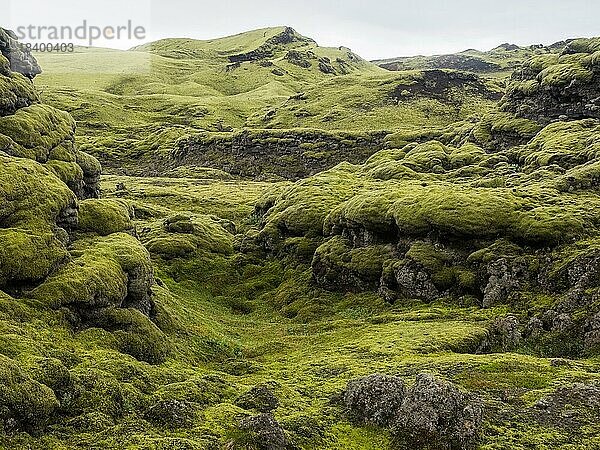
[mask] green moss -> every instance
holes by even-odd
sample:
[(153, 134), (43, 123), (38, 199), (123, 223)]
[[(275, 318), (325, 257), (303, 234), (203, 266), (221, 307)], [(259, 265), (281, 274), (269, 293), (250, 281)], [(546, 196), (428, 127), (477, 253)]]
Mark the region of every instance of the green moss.
[(83, 241), (78, 241), (73, 251), (74, 259), (28, 295), (53, 308), (59, 308), (63, 306), (72, 306), (76, 308), (83, 308), (94, 309), (121, 305), (128, 294), (128, 288), (134, 287), (133, 282), (151, 283), (153, 271), (148, 253), (138, 241), (128, 234), (120, 233), (103, 238), (99, 238)]
[(165, 361), (170, 351), (170, 346), (166, 337), (158, 327), (147, 317), (137, 310), (133, 309), (114, 308), (110, 308), (102, 311), (95, 321), (95, 325), (113, 332), (118, 344), (119, 351), (133, 356), (138, 360), (147, 362), (151, 364), (159, 364)]
[(392, 246), (382, 245), (377, 245), (359, 248), (353, 248), (348, 240), (340, 236), (334, 236), (316, 250), (312, 267), (321, 272), (319, 276), (326, 285), (345, 287), (366, 287), (373, 286), (380, 280), (385, 261), (393, 257), (394, 253)]
[(271, 248), (275, 248), (282, 243), (285, 237), (295, 237), (304, 236), (313, 238), (323, 236), (323, 224), (331, 209), (343, 199), (350, 197), (352, 193), (352, 182), (360, 182), (355, 175), (356, 167), (349, 165), (340, 165), (335, 168), (305, 180), (299, 182), (285, 190), (277, 197), (268, 196), (268, 200), (275, 203), (269, 210), (265, 225), (258, 238)]
[(457, 287), (462, 291), (475, 289), (476, 285), (476, 277), (474, 273), (459, 264), (455, 263), (461, 259), (456, 254), (449, 250), (441, 248), (430, 242), (416, 241), (410, 248), (405, 256), (417, 262), (425, 268), (431, 275), (432, 282), (442, 291), (453, 287)]
[(482, 145), (490, 144), (495, 139), (507, 134), (511, 137), (515, 137), (528, 140), (537, 134), (542, 127), (532, 120), (517, 117), (509, 113), (503, 112), (495, 111), (486, 115), (475, 126), (472, 131), (472, 135), (476, 142)]
[(76, 163), (57, 160), (50, 160), (45, 165), (49, 170), (74, 191), (83, 183), (84, 174), (80, 166)]
[(91, 177), (92, 176), (99, 176), (102, 170), (101, 165), (98, 160), (94, 157), (82, 151), (78, 151), (76, 154), (76, 161), (78, 165), (79, 165), (85, 176)]
[(34, 381), (23, 373), (16, 362), (0, 354), (0, 403), (2, 407), (0, 414), (1, 421), (6, 431), (38, 431), (47, 424), (60, 404), (51, 389), (46, 386)]
[(69, 114), (46, 105), (34, 105), (29, 107), (20, 109), (13, 115), (0, 118), (0, 129), (4, 135), (8, 136), (16, 143), (11, 152), (14, 156), (24, 157), (44, 162), (49, 159), (51, 150), (61, 145), (70, 162), (75, 160), (75, 151), (73, 139), (75, 127), (75, 122)]
[(142, 241), (151, 253), (167, 259), (179, 258), (190, 255), (198, 250), (227, 255), (233, 253), (233, 236), (230, 231), (235, 231), (235, 225), (231, 222), (214, 216), (202, 215), (197, 215), (189, 213), (180, 213), (166, 217), (168, 218), (150, 223), (144, 229), (141, 235)]
[(184, 236), (169, 236), (171, 237), (157, 238), (152, 239), (145, 244), (149, 252), (167, 259), (180, 258), (191, 255), (193, 253), (197, 250), (197, 246), (192, 243), (188, 237)]
[(593, 78), (593, 73), (579, 64), (565, 63), (563, 64), (557, 64), (549, 67), (540, 72), (537, 79), (540, 83), (542, 87), (551, 86), (564, 87), (574, 81), (583, 82), (588, 82)]
[(235, 395), (235, 391), (231, 388), (225, 380), (220, 380), (215, 377), (210, 377), (194, 376), (184, 381), (166, 384), (157, 389), (153, 394), (154, 398), (162, 401), (174, 400), (183, 401), (202, 406), (213, 405), (221, 403), (225, 400)]
[(596, 120), (585, 120), (553, 123), (542, 129), (527, 146), (520, 151), (519, 155), (523, 164), (530, 167), (538, 167), (556, 164), (562, 167), (569, 168), (593, 160), (600, 156), (600, 140), (598, 136), (600, 125)]
[(0, 320), (11, 320), (22, 321), (31, 320), (32, 316), (31, 311), (23, 303), (16, 300), (7, 294), (0, 290)]
[(44, 279), (61, 264), (68, 260), (69, 255), (62, 243), (57, 240), (52, 233), (34, 233), (29, 231), (16, 229), (0, 229), (0, 267), (0, 287), (11, 285), (27, 285), (39, 282)]
[(132, 221), (133, 209), (129, 203), (121, 200), (107, 199), (90, 199), (79, 202), (79, 222), (78, 229), (87, 232), (93, 232), (98, 234), (104, 236), (120, 232), (129, 231), (134, 228)]
[(443, 168), (448, 166), (448, 149), (441, 143), (437, 141), (430, 141), (426, 143), (420, 144), (409, 150), (403, 160), (405, 165), (417, 171), (424, 172), (431, 172), (437, 165)]
[[(433, 231), (456, 237), (480, 238), (506, 235), (530, 243), (556, 243), (585, 233), (584, 219), (573, 215), (557, 206), (540, 206), (508, 189), (466, 188), (448, 184), (426, 186), (405, 183), (390, 189), (381, 188), (357, 195), (332, 211), (325, 223), (325, 230), (336, 233), (346, 228), (363, 228), (371, 232), (392, 235), (398, 230), (401, 235), (424, 236)], [(546, 195), (551, 196), (552, 192), (547, 191)]]
[(505, 239), (499, 239), (489, 246), (474, 252), (469, 256), (467, 261), (470, 263), (481, 263), (486, 264), (499, 258), (512, 257), (522, 255), (522, 249), (515, 244)]
[(10, 73), (9, 64), (5, 57), (0, 54), (0, 115), (14, 114), (19, 109), (25, 106), (28, 106), (38, 101), (38, 96), (34, 89), (33, 85), (29, 79), (22, 75), (17, 73)]
[(460, 147), (452, 150), (449, 156), (449, 163), (452, 168), (457, 168), (477, 164), (484, 160), (486, 156), (485, 151), (479, 147), (473, 144), (467, 143)]
[(0, 175), (2, 182), (0, 186), (0, 227), (21, 227), (29, 229), (48, 229), (53, 226), (61, 212), (67, 208), (75, 206), (75, 196), (71, 190), (52, 173), (39, 164), (25, 159), (19, 159), (0, 156)]
[(594, 53), (600, 50), (600, 38), (592, 38), (590, 39), (576, 39), (568, 43), (563, 53), (567, 54), (588, 53)]
[(592, 161), (569, 170), (556, 181), (556, 188), (563, 192), (570, 192), (588, 189), (595, 189), (600, 183), (600, 161)]

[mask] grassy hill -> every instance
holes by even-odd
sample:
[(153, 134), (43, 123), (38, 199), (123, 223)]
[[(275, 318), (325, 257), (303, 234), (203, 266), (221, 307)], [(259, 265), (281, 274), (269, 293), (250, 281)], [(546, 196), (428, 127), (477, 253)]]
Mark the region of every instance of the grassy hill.
[(141, 46), (128, 51), (79, 48), (72, 54), (36, 54), (45, 72), (35, 80), (44, 101), (71, 113), (78, 123), (78, 142), (82, 149), (96, 155), (109, 169), (117, 165), (133, 173), (151, 173), (150, 169), (142, 169), (142, 162), (148, 164), (173, 148), (178, 138), (202, 131), (219, 132), (250, 128), (311, 128), (348, 131), (418, 129), (426, 119), (437, 125), (448, 125), (458, 116), (463, 118), (489, 110), (495, 104), (488, 89), (498, 97), (498, 85), (470, 89), (473, 82), (449, 86), (443, 98), (423, 89), (402, 96), (403, 87), (417, 82), (420, 73), (394, 74), (369, 63), (345, 48), (324, 48), (289, 28), (281, 27), (254, 31), (230, 37), (206, 41), (183, 39), (169, 39)]

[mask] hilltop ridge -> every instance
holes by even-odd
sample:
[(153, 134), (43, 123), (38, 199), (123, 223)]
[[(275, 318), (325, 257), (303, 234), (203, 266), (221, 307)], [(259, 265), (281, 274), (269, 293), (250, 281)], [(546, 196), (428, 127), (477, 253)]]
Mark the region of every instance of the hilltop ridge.
[(536, 44), (521, 46), (510, 43), (503, 43), (488, 51), (469, 49), (456, 53), (426, 56), (420, 55), (374, 60), (373, 63), (387, 70), (395, 71), (437, 69), (448, 69), (472, 72), (488, 76), (501, 77), (509, 76), (516, 68), (526, 60), (536, 55), (560, 52), (566, 46), (576, 39), (568, 39), (548, 45)]

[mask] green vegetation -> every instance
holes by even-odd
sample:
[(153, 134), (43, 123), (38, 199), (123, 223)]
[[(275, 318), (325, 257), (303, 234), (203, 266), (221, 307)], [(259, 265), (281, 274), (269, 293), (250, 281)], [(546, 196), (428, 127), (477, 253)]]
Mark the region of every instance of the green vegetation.
[[(71, 55), (41, 55), (43, 100), (73, 113), (79, 128), (69, 114), (40, 103), (28, 79), (12, 72), (0, 57), (0, 373), (0, 449), (167, 449), (264, 448), (264, 423), (276, 438), (302, 449), (396, 449), (398, 433), (353, 420), (341, 400), (349, 380), (377, 373), (399, 376), (410, 387), (419, 373), (430, 373), (477, 396), (484, 410), (478, 449), (588, 449), (599, 445), (598, 402), (600, 212), (598, 142), (599, 121), (592, 111), (553, 110), (554, 123), (524, 113), (528, 102), (548, 106), (547, 90), (565, 91), (565, 82), (574, 79), (596, 96), (597, 40), (577, 40), (560, 49), (498, 47), (487, 54), (467, 51), (468, 63), (487, 63), (489, 79), (448, 70), (420, 71), (433, 62), (422, 59), (405, 62), (420, 65), (407, 72), (386, 72), (343, 48), (327, 49), (283, 26), (210, 41), (167, 39), (126, 52), (81, 48)], [(500, 77), (522, 59), (534, 55), (515, 76), (499, 109)], [(112, 174), (101, 177), (99, 160), (80, 150), (88, 150), (108, 165)]]
[(108, 199), (89, 199), (79, 203), (79, 217), (78, 229), (87, 232), (93, 232), (104, 236), (120, 232), (128, 231), (133, 229), (133, 225), (131, 221), (134, 214), (133, 208), (123, 201)]
[[(435, 94), (423, 87), (421, 72), (391, 73), (363, 60), (346, 48), (325, 48), (289, 29), (281, 27), (255, 31), (228, 38), (205, 41), (170, 39), (142, 46), (130, 51), (79, 48), (71, 55), (36, 54), (45, 72), (35, 79), (45, 102), (71, 113), (78, 123), (77, 143), (81, 149), (99, 158), (110, 173), (141, 175), (169, 174), (170, 152), (181, 138), (194, 134), (222, 139), (224, 133), (246, 129), (279, 129), (300, 128), (363, 133), (384, 130), (419, 130), (425, 121), (432, 126), (446, 126), (460, 118), (489, 111), (494, 105), (493, 97), (501, 95), (501, 88), (495, 83), (482, 83), (474, 79), (465, 85), (447, 86)], [(411, 95), (403, 99), (399, 93), (405, 89), (411, 90)], [(220, 169), (229, 162), (219, 155)], [(319, 158), (321, 150), (307, 149)]]

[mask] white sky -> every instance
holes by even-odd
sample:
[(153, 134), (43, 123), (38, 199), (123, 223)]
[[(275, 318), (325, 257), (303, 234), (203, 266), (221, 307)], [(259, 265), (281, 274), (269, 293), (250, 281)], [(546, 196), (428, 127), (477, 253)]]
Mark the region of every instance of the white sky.
[[(184, 37), (208, 39), (269, 26), (287, 25), (327, 46), (346, 46), (367, 59), (375, 59), (418, 54), (436, 54), (460, 51), (468, 48), (489, 49), (505, 42), (527, 45), (537, 43), (549, 44), (566, 38), (600, 35), (600, 0), (344, 0), (254, 0), (219, 0), (203, 1), (181, 0), (106, 0), (99, 1), (71, 0), (0, 0), (0, 26), (11, 28), (30, 25), (43, 26), (78, 26), (85, 19), (89, 24), (102, 27), (124, 25), (130, 19), (135, 26), (144, 26), (147, 31), (147, 41), (168, 37)], [(118, 48), (128, 48), (143, 42), (126, 40), (98, 41), (94, 45)]]

